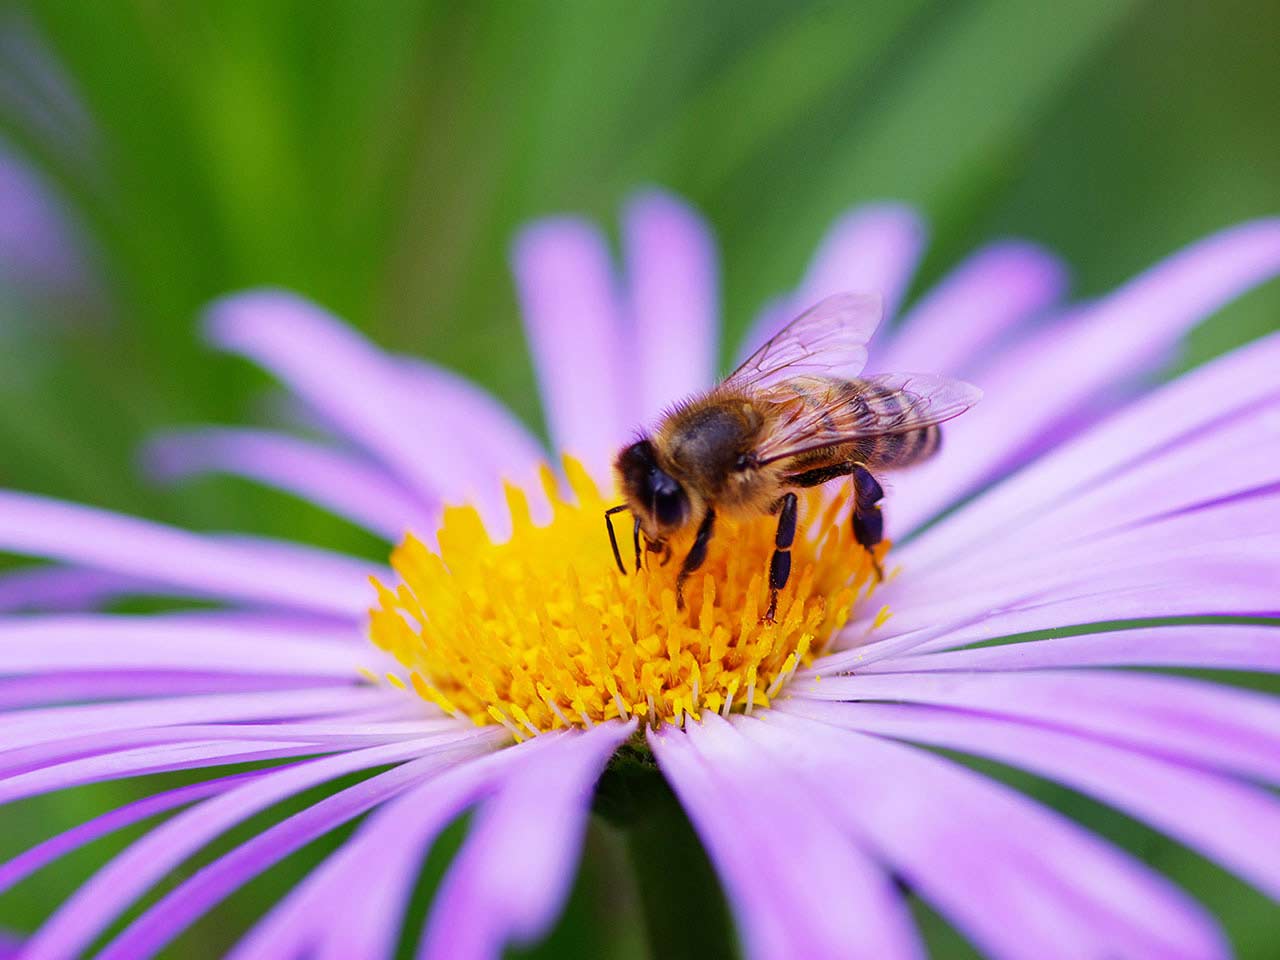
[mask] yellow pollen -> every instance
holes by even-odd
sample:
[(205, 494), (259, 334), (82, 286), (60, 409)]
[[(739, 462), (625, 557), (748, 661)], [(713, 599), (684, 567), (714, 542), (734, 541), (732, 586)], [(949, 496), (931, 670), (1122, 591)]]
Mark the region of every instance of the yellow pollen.
[[(411, 534), (390, 556), (400, 582), (393, 587), (374, 581), (380, 604), (371, 611), (371, 639), (405, 668), (412, 691), (446, 711), (483, 725), (502, 724), (518, 740), (540, 732), (634, 716), (651, 725), (699, 720), (704, 710), (725, 714), (766, 708), (797, 668), (808, 665), (847, 620), (860, 592), (872, 590), (872, 567), (866, 552), (853, 542), (845, 495), (803, 494), (789, 584), (780, 594), (775, 623), (760, 622), (768, 601), (768, 573), (777, 521), (769, 516), (740, 520), (720, 516), (704, 566), (685, 583), (685, 609), (677, 609), (675, 584), (681, 558), (690, 546), (692, 534), (672, 540), (672, 560), (663, 567), (659, 554), (648, 554), (648, 568), (622, 575), (617, 570), (603, 523), (604, 500), (579, 463), (566, 458), (565, 470), (574, 499), (563, 498), (549, 469), (543, 475), (553, 519), (545, 526), (533, 523), (525, 494), (511, 486), (506, 490), (513, 531), (509, 540), (494, 544), (471, 506), (446, 509), (435, 553)], [(629, 571), (632, 560), (629, 514), (615, 516)], [(876, 548), (881, 562), (889, 544)]]

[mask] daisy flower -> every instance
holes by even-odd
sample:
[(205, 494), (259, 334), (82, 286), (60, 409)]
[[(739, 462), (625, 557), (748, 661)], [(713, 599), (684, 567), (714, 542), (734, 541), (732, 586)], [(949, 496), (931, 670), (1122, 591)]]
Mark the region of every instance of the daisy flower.
[[(515, 242), (515, 277), (559, 473), (537, 440), (494, 400), (464, 380), (420, 360), (385, 354), (317, 307), (285, 292), (250, 292), (215, 303), (205, 325), (211, 343), (262, 365), (293, 393), (310, 434), (224, 427), (169, 434), (150, 449), (151, 468), (170, 478), (220, 470), (304, 497), (394, 543), (389, 568), (298, 544), (187, 531), (25, 493), (0, 492), (0, 550), (46, 560), (0, 579), (1, 801), (162, 771), (203, 771), (39, 842), (0, 867), (0, 891), (102, 835), (162, 817), (55, 908), (23, 946), (26, 958), (135, 957), (156, 953), (235, 890), (316, 838), (354, 824), (348, 837), (238, 940), (235, 958), (391, 956), (424, 856), (444, 828), (467, 810), (471, 825), (414, 940), (422, 957), (488, 957), (546, 935), (566, 897), (591, 812), (627, 764), (670, 783), (717, 872), (749, 957), (920, 957), (907, 888), (991, 957), (1221, 957), (1231, 950), (1214, 916), (1163, 875), (1074, 821), (957, 758), (988, 759), (1066, 785), (1166, 834), (1273, 897), (1280, 893), (1279, 812), (1280, 702), (1260, 692), (1146, 668), (1273, 671), (1280, 667), (1279, 599), (1280, 333), (1152, 389), (1149, 382), (1189, 328), (1280, 269), (1280, 221), (1251, 222), (1208, 237), (1095, 302), (1063, 304), (1064, 268), (1048, 253), (1020, 241), (984, 247), (901, 312), (926, 231), (912, 211), (891, 204), (856, 210), (833, 225), (799, 287), (763, 312), (746, 346), (821, 297), (844, 289), (879, 293), (891, 318), (871, 345), (871, 370), (930, 370), (979, 383), (986, 400), (948, 427), (940, 456), (896, 480), (884, 504), (892, 545), (878, 586), (837, 491), (804, 499), (793, 573), (773, 625), (759, 619), (773, 520), (725, 522), (678, 610), (672, 565), (619, 575), (600, 518), (613, 499), (607, 465), (628, 434), (674, 400), (711, 385), (719, 356), (716, 252), (705, 224), (675, 197), (647, 192), (625, 209), (619, 269), (600, 230), (575, 218), (534, 223)], [(197, 599), (206, 607), (144, 616), (91, 612), (124, 593)], [(203, 848), (252, 818), (255, 831), (175, 876)], [(258, 815), (305, 793), (267, 825)]]

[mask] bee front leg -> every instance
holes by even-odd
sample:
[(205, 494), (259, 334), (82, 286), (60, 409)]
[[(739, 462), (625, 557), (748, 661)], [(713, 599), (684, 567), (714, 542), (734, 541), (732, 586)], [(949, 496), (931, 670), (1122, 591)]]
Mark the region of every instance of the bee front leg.
[(852, 478), (854, 486), (854, 504), (852, 514), (852, 527), (855, 539), (870, 555), (877, 582), (882, 582), (884, 578), (883, 569), (874, 554), (874, 548), (883, 538), (883, 517), (879, 503), (883, 497), (883, 488), (871, 473), (862, 464), (855, 464), (852, 471)]
[(769, 586), (770, 590), (769, 606), (761, 622), (774, 623), (779, 591), (785, 587), (789, 579), (791, 568), (791, 558), (790, 549), (793, 543), (797, 525), (797, 495), (789, 491), (775, 505), (774, 510), (779, 516), (775, 537), (775, 549), (771, 557)]
[(688, 577), (699, 568), (705, 560), (709, 543), (713, 533), (715, 518), (715, 511), (708, 507), (696, 535), (694, 542), (684, 560), (677, 578), (676, 591), (678, 609), (684, 609), (683, 590), (684, 584)]

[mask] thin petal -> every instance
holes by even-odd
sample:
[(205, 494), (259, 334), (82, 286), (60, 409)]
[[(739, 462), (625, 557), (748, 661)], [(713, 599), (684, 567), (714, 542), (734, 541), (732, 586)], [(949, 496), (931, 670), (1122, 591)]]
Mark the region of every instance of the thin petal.
[(1083, 309), (1001, 355), (973, 378), (985, 391), (985, 401), (949, 425), (947, 441), (939, 458), (901, 478), (897, 529), (909, 530), (991, 477), (1022, 464), (1066, 417), (1088, 410), (1091, 400), (1109, 389), (1136, 383), (1166, 358), (1177, 342), (1194, 324), (1280, 270), (1280, 220), (1262, 220), (1225, 230), (1181, 251), (1092, 306)]
[(1060, 814), (999, 783), (933, 754), (793, 715), (786, 703), (753, 721), (740, 721), (741, 730), (790, 762), (801, 781), (793, 788), (811, 792), (915, 889), (985, 952), (1000, 958), (1038, 958), (1058, 955), (1066, 942), (1082, 956), (1157, 956), (1190, 959), (1230, 956), (1229, 948), (1215, 922), (1202, 908), (1158, 874)]
[(413, 741), (359, 750), (284, 767), (184, 811), (132, 844), (75, 891), (36, 933), (27, 946), (30, 958), (59, 958), (79, 954), (119, 914), (169, 872), (219, 834), (276, 803), (309, 788), (349, 773), (412, 759), (422, 753), (425, 745)]
[(793, 683), (789, 690), (797, 697), (828, 700), (887, 700), (953, 707), (1041, 722), (1130, 745), (1211, 768), (1280, 783), (1280, 701), (1263, 694), (1188, 678), (1105, 671), (1056, 670), (995, 673), (864, 674)]
[(1280, 629), (1275, 626), (1185, 624), (1094, 633), (894, 658), (858, 666), (860, 673), (915, 673), (941, 671), (1004, 671), (1093, 666), (1145, 666), (1280, 672)]
[(406, 699), (394, 692), (354, 686), (349, 689), (326, 687), (315, 689), (215, 694), (203, 696), (166, 697), (119, 703), (51, 707), (6, 714), (5, 737), (0, 746), (0, 756), (18, 747), (68, 736), (173, 724), (294, 720), (347, 714)]
[(323, 956), (375, 958), (390, 957), (398, 937), (400, 921), (426, 848), (453, 818), (494, 789), (508, 771), (547, 751), (561, 736), (551, 733), (461, 764), (381, 806), (357, 832), (286, 897), (251, 931), (231, 955), (230, 960), (263, 960), (313, 950), (323, 951)]
[(1173, 381), (998, 484), (918, 537), (909, 547), (913, 568), (936, 563), (988, 541), (998, 541), (1062, 508), (1083, 500), (1098, 487), (1168, 452), (1209, 436), (1276, 400), (1273, 372), (1280, 364), (1280, 334), (1273, 334), (1217, 359)]
[(412, 388), (416, 382), (406, 361), (383, 353), (336, 318), (299, 297), (279, 291), (257, 291), (226, 298), (211, 306), (206, 323), (209, 338), (219, 347), (242, 354), (274, 373), (314, 410), (374, 456), (427, 501), (461, 502), (476, 483), (470, 450), (458, 442), (458, 421), (469, 422), (469, 411), (450, 410), (447, 416), (416, 417), (413, 412), (431, 400)]
[(894, 316), (911, 280), (927, 239), (926, 226), (910, 207), (888, 203), (857, 208), (836, 221), (826, 234), (798, 290), (786, 300), (772, 304), (760, 314), (745, 339), (745, 353), (758, 347), (794, 317), (826, 297), (840, 292), (875, 293), (881, 295), (886, 319)]
[(564, 218), (543, 221), (524, 229), (515, 242), (512, 267), (554, 448), (580, 458), (597, 477), (607, 477), (612, 457), (634, 418), (634, 412), (624, 398), (628, 396), (621, 313), (607, 246), (602, 234), (586, 221)]
[(79, 824), (32, 847), (0, 865), (0, 894), (50, 863), (106, 835), (173, 809), (224, 791), (242, 782), (260, 776), (261, 772), (252, 771), (200, 782), (149, 795)]
[(639, 380), (639, 421), (650, 422), (670, 405), (712, 385), (716, 373), (719, 317), (718, 265), (715, 241), (708, 226), (694, 210), (669, 193), (654, 190), (638, 194), (626, 207), (623, 224), (624, 258), (636, 346), (636, 374)]
[(109, 572), (75, 567), (41, 566), (22, 568), (0, 574), (0, 613), (41, 610), (58, 611), (91, 610), (125, 594), (155, 592), (157, 588), (143, 580)]
[(346, 556), (287, 543), (265, 541), (260, 549), (90, 507), (12, 491), (0, 491), (0, 549), (119, 573), (190, 591), (191, 595), (291, 606), (348, 617), (362, 615), (374, 598), (367, 578), (385, 575), (384, 569)]
[(145, 912), (104, 949), (100, 957), (124, 960), (158, 951), (183, 929), (253, 877), (316, 838), (444, 771), (468, 763), (475, 755), (475, 750), (450, 749), (409, 761), (332, 795), (268, 828), (200, 870)]
[(487, 803), (446, 876), (433, 904), (420, 954), (424, 958), (484, 957), (500, 955), (508, 944), (530, 946), (547, 933), (568, 894), (585, 831), (596, 780), (612, 753), (635, 729), (635, 720), (598, 726), (583, 734), (565, 736), (552, 748), (508, 777), (495, 797)]
[(399, 542), (409, 530), (433, 531), (438, 524), (437, 517), (428, 513), (426, 504), (377, 467), (329, 447), (283, 434), (247, 429), (211, 428), (161, 435), (150, 442), (147, 458), (151, 474), (168, 481), (213, 472), (222, 472), (254, 480), (308, 500), (392, 542)]
[(1058, 258), (1033, 244), (1009, 241), (985, 247), (958, 266), (904, 316), (898, 332), (874, 357), (875, 370), (930, 370), (957, 376), (966, 375), (988, 346), (999, 338), (1012, 336), (1015, 328), (1057, 302), (1066, 289), (1066, 268)]
[[(1151, 755), (1076, 736), (1064, 731), (946, 709), (880, 703), (849, 703), (812, 713), (816, 718), (856, 729), (984, 756), (1060, 782), (1088, 794), (1164, 832), (1245, 879), (1275, 899), (1280, 900), (1280, 854), (1269, 845), (1257, 842), (1259, 837), (1280, 836), (1280, 802), (1265, 791)], [(804, 713), (805, 705), (797, 702), (794, 710)]]
[[(657, 760), (705, 843), (724, 883), (751, 957), (914, 957), (923, 953), (904, 903), (887, 874), (845, 838), (811, 797), (780, 776), (769, 755), (752, 745), (712, 713), (683, 733), (670, 727), (648, 735)], [(840, 890), (839, 908), (824, 898), (812, 895), (814, 890)]]

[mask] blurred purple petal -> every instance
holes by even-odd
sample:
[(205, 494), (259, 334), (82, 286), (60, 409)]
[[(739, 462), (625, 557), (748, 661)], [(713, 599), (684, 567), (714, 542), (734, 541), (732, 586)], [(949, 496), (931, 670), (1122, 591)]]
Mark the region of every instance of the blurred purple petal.
[(0, 574), (0, 614), (27, 610), (56, 611), (92, 610), (125, 594), (155, 594), (160, 588), (143, 580), (100, 570), (72, 567), (43, 566), (22, 568)]
[[(706, 846), (729, 896), (749, 956), (761, 960), (802, 956), (890, 958), (924, 955), (905, 904), (885, 872), (844, 837), (820, 805), (779, 775), (768, 753), (748, 742), (716, 715), (707, 713), (700, 724), (689, 724), (686, 733), (669, 727), (647, 735), (654, 754)], [(813, 890), (840, 890), (840, 904), (813, 895)]]
[(548, 750), (507, 777), (497, 795), (487, 802), (437, 892), (419, 955), (426, 958), (484, 957), (499, 956), (509, 944), (528, 946), (547, 934), (568, 894), (577, 864), (596, 782), (611, 754), (635, 729), (635, 721), (604, 724), (582, 734), (569, 733)]
[(468, 423), (469, 409), (430, 410), (430, 416), (423, 416), (424, 397), (412, 388), (416, 382), (407, 364), (378, 350), (350, 327), (304, 299), (281, 291), (262, 290), (228, 297), (211, 306), (207, 320), (208, 336), (218, 347), (245, 355), (278, 376), (308, 405), (376, 457), (427, 501), (465, 502), (467, 493), (481, 483), (466, 445), (459, 444), (458, 424)]
[(1066, 440), (1049, 433), (1058, 423), (1088, 407), (1104, 390), (1137, 382), (1167, 358), (1179, 339), (1196, 323), (1280, 270), (1280, 220), (1261, 220), (1222, 231), (1179, 252), (1095, 304), (1002, 353), (972, 376), (986, 393), (984, 402), (948, 426), (948, 436), (939, 457), (900, 478), (894, 529), (909, 530), (992, 477), (1023, 464), (1027, 451), (1044, 439)]
[(799, 288), (788, 298), (771, 304), (760, 314), (744, 339), (744, 354), (760, 345), (793, 318), (826, 297), (840, 292), (875, 293), (882, 297), (886, 322), (895, 316), (925, 246), (927, 235), (926, 226), (910, 207), (894, 204), (881, 204), (856, 208), (835, 222), (825, 236)]
[(562, 218), (542, 221), (525, 228), (516, 239), (513, 252), (513, 267), (529, 345), (536, 368), (553, 449), (579, 457), (596, 477), (607, 477), (613, 454), (635, 422), (636, 413), (629, 401), (630, 372), (625, 360), (622, 310), (605, 239), (595, 227), (581, 220)]
[[(1280, 836), (1280, 802), (1268, 792), (1151, 754), (1141, 753), (1054, 729), (960, 711), (883, 703), (845, 703), (810, 712), (814, 718), (855, 729), (983, 756), (1063, 783), (1113, 806), (1183, 842), (1280, 901), (1280, 860), (1258, 837)], [(794, 710), (805, 713), (805, 704), (797, 701)]]
[(718, 365), (719, 301), (719, 270), (715, 240), (702, 218), (691, 208), (669, 193), (653, 190), (634, 197), (625, 210), (623, 231), (626, 274), (635, 338), (635, 366), (640, 404), (637, 419), (648, 424), (670, 405), (713, 384)]
[(67, 213), (47, 184), (13, 153), (0, 144), (0, 283), (16, 289), (30, 297), (59, 300), (86, 293), (91, 285), (91, 270), (86, 259), (84, 238), (68, 218)]
[(981, 949), (995, 956), (1032, 960), (1061, 954), (1066, 944), (1076, 955), (1193, 958), (1228, 957), (1231, 951), (1216, 923), (1201, 907), (1157, 873), (1060, 814), (987, 777), (927, 752), (798, 717), (785, 702), (779, 709), (737, 722), (744, 734), (767, 746), (803, 780), (796, 786), (827, 805), (849, 831), (856, 834)]
[(421, 498), (413, 495), (380, 469), (337, 450), (287, 435), (248, 429), (208, 428), (159, 435), (150, 442), (146, 457), (150, 473), (166, 481), (212, 472), (223, 472), (252, 479), (300, 497), (337, 514), (396, 544), (411, 530), (433, 531), (438, 524)]
[(353, 685), (354, 677), (329, 680), (299, 677), (229, 675), (194, 671), (175, 672), (145, 670), (116, 673), (61, 671), (51, 674), (0, 678), (0, 709), (10, 710), (60, 702), (85, 702), (169, 695), (191, 695), (227, 692), (256, 692), (266, 690), (285, 690), (319, 686), (327, 683), (330, 690)]
[[(32, 959), (69, 957), (82, 951), (126, 908), (174, 868), (221, 833), (274, 804), (303, 791), (346, 774), (420, 757), (425, 745), (412, 741), (359, 750), (279, 768), (186, 810), (141, 838), (112, 860), (66, 899), (30, 940), (27, 948)], [(350, 816), (383, 798), (378, 788), (392, 777), (385, 774), (343, 792), (365, 795), (367, 801)], [(483, 743), (478, 727), (470, 739)], [(453, 749), (431, 745), (425, 749)], [(335, 801), (344, 794), (336, 794), (328, 799)]]
[(189, 590), (193, 595), (280, 604), (348, 616), (362, 615), (374, 597), (367, 577), (386, 573), (380, 567), (334, 553), (285, 542), (263, 541), (263, 549), (247, 548), (161, 524), (31, 494), (0, 490), (0, 550), (102, 569)]
[(982, 356), (985, 347), (1011, 339), (1028, 320), (1056, 303), (1066, 290), (1067, 272), (1060, 259), (1029, 243), (1007, 241), (983, 248), (958, 266), (906, 313), (897, 332), (874, 356), (875, 370), (928, 370), (963, 377)]
[(826, 676), (820, 681), (800, 681), (788, 688), (795, 697), (826, 700), (889, 700), (961, 708), (1044, 723), (1211, 768), (1280, 783), (1280, 700), (1264, 694), (1188, 678), (1107, 671), (1054, 670), (964, 674), (941, 673)]

